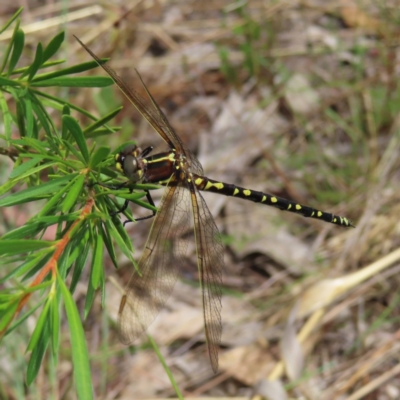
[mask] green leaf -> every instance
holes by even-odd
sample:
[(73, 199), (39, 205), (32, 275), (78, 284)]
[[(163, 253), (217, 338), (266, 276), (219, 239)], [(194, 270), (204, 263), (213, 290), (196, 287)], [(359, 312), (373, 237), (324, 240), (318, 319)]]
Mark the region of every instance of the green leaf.
[[(0, 73), (2, 74), (9, 60), (10, 54), (13, 47), (13, 39), (9, 41), (7, 46), (4, 52), (0, 69)], [(20, 20), (18, 19), (17, 19), (14, 29), (13, 33), (12, 38), (14, 37), (16, 33), (19, 28), (20, 24)]]
[[(21, 281), (24, 282), (30, 279), (31, 278), (47, 264), (51, 258), (53, 254), (53, 248), (50, 248), (38, 251), (38, 254), (41, 255), (41, 259), (36, 263), (29, 268), (30, 269), (25, 268), (19, 272), (18, 276), (19, 276), (27, 270), (27, 271), (23, 277), (22, 277)], [(27, 255), (27, 257), (35, 255), (37, 253), (32, 253)]]
[(29, 137), (34, 137), (33, 122), (34, 118), (32, 110), (32, 104), (31, 100), (29, 96), (25, 96), (23, 100), (25, 104), (25, 109), (26, 129), (26, 136)]
[(0, 196), (1, 196), (5, 193), (6, 193), (12, 189), (17, 183), (18, 185), (18, 181), (14, 180), (8, 180), (4, 185), (0, 186)]
[(89, 280), (86, 295), (84, 309), (84, 319), (86, 319), (91, 309), (96, 293), (96, 292), (91, 283)]
[(45, 62), (55, 54), (60, 48), (64, 40), (65, 36), (65, 31), (58, 33), (50, 42), (45, 49), (43, 53), (43, 62)]
[(26, 135), (25, 119), (24, 117), (25, 113), (24, 110), (24, 106), (20, 99), (17, 100), (16, 98), (16, 107), (17, 119), (17, 123), (19, 131), (21, 137), (25, 137)]
[(65, 284), (57, 273), (57, 278), (65, 304), (68, 321), (70, 329), (72, 358), (74, 375), (76, 388), (79, 399), (89, 400), (93, 398), (93, 387), (92, 389), (90, 370), (89, 357), (82, 325), (77, 308), (70, 293)]
[(0, 30), (0, 34), (4, 32), (13, 22), (14, 20), (18, 18), (18, 16), (22, 13), (23, 9), (23, 7), (20, 7), (13, 15), (3, 26)]
[(107, 146), (102, 146), (98, 148), (92, 157), (90, 163), (90, 167), (93, 168), (97, 166), (98, 164), (106, 159), (110, 153), (110, 148)]
[(48, 227), (62, 222), (69, 221), (74, 221), (78, 218), (76, 214), (69, 214), (65, 215), (55, 215), (47, 217), (35, 217), (24, 225), (6, 233), (2, 238), (2, 240), (18, 239), (22, 239), (28, 236), (34, 236)]
[[(39, 153), (47, 152), (48, 150), (48, 143), (41, 141), (38, 140), (34, 138), (28, 138), (24, 137), (20, 139), (15, 139), (10, 142), (16, 146), (26, 146), (31, 147)], [(29, 152), (25, 155), (28, 156)]]
[[(38, 172), (48, 168), (54, 165), (54, 161), (49, 161), (51, 162), (44, 163), (30, 169), (29, 169), (22, 173), (17, 177), (15, 179), (17, 182), (30, 176), (37, 173)], [(22, 164), (21, 165), (21, 166), (25, 164), (26, 163)]]
[(0, 207), (9, 206), (25, 203), (35, 199), (43, 198), (47, 195), (52, 194), (68, 182), (73, 179), (76, 174), (68, 175), (55, 179), (45, 183), (41, 183), (40, 185), (28, 188), (19, 192), (13, 193), (11, 195), (4, 197), (0, 200)]
[(1, 240), (19, 240), (24, 238), (28, 236), (32, 237), (39, 233), (40, 232), (48, 226), (54, 224), (46, 224), (42, 222), (36, 222), (32, 223), (28, 222), (28, 223), (9, 232), (8, 232), (1, 238), (0, 242), (1, 244)]
[(84, 175), (79, 175), (78, 177), (68, 192), (62, 204), (62, 212), (64, 213), (70, 210), (73, 206), (77, 200), (82, 190), (82, 188), (84, 184), (86, 176)]
[(27, 374), (27, 382), (28, 386), (33, 382), (36, 377), (42, 363), (43, 358), (48, 345), (50, 335), (49, 328), (49, 324), (46, 320), (42, 334), (38, 343), (34, 348), (31, 355), (30, 359), (28, 363)]
[(121, 126), (112, 126), (114, 127), (103, 128), (97, 129), (93, 131), (89, 132), (85, 132), (85, 137), (88, 138), (97, 138), (102, 136), (109, 135), (121, 130)]
[(0, 254), (10, 254), (8, 255), (24, 253), (37, 250), (44, 248), (53, 246), (55, 243), (51, 241), (37, 240), (0, 240)]
[(35, 57), (35, 58), (29, 69), (28, 83), (29, 82), (33, 79), (33, 78), (41, 66), (43, 62), (43, 48), (41, 43), (39, 42), (36, 50)]
[(62, 114), (65, 115), (70, 115), (71, 113), (71, 112), (70, 108), (68, 104), (64, 104), (62, 111)]
[(111, 239), (109, 235), (107, 230), (105, 230), (102, 224), (100, 227), (100, 232), (103, 238), (103, 241), (106, 247), (111, 260), (116, 268), (118, 268), (118, 265), (114, 247)]
[[(130, 245), (127, 245), (124, 240), (126, 238), (122, 238), (119, 232), (116, 228), (114, 224), (109, 222), (110, 221), (106, 221), (105, 224), (106, 228), (110, 234), (114, 239), (121, 250), (132, 262), (132, 263), (136, 263), (135, 262), (132, 255), (132, 247), (130, 242), (129, 241)], [(120, 221), (116, 222), (118, 223), (122, 226), (121, 222)]]
[(68, 115), (63, 115), (62, 119), (64, 124), (65, 124), (73, 136), (81, 152), (84, 159), (88, 164), (89, 161), (89, 154), (85, 138), (81, 129), (81, 128), (78, 123), (75, 119)]
[(57, 132), (53, 124), (53, 122), (42, 102), (38, 99), (33, 91), (29, 90), (29, 96), (32, 101), (32, 107), (46, 134), (46, 136), (50, 143), (50, 146), (52, 146), (52, 150), (56, 153), (58, 148), (53, 143), (58, 139)]
[[(26, 261), (17, 267), (10, 271), (11, 272), (4, 276), (0, 279), (0, 284), (3, 284), (13, 277), (18, 277), (24, 274), (31, 269), (37, 265), (43, 256), (42, 252), (35, 254), (35, 257), (32, 259), (28, 257), (26, 257)], [(47, 260), (47, 258), (43, 264), (44, 265)]]
[(91, 270), (92, 270), (91, 277), (91, 283), (94, 289), (98, 289), (101, 279), (103, 275), (103, 255), (104, 247), (103, 238), (101, 234), (97, 234), (96, 239), (95, 246), (92, 259), (92, 263)]
[(49, 310), (50, 304), (50, 300), (48, 299), (38, 319), (37, 320), (35, 328), (33, 333), (28, 344), (26, 352), (27, 351), (32, 351), (36, 346), (39, 340), (45, 325), (46, 324), (47, 316)]
[(15, 81), (12, 80), (4, 77), (0, 77), (0, 85), (2, 86), (6, 86), (19, 87), (22, 85), (19, 82)]
[(10, 110), (9, 110), (7, 102), (4, 97), (3, 92), (0, 92), (0, 107), (3, 115), (4, 127), (5, 136), (6, 140), (10, 140), (12, 133), (12, 116)]
[(59, 347), (60, 335), (60, 326), (59, 303), (59, 296), (57, 292), (57, 295), (52, 298), (50, 311), (50, 315), (51, 319), (50, 322), (52, 335), (51, 336), (52, 350), (54, 355), (57, 355)]
[[(67, 126), (64, 124), (62, 124), (62, 126), (61, 135), (62, 139), (66, 140), (68, 136), (67, 134), (68, 132)], [(69, 115), (71, 114), (71, 110), (68, 104), (66, 104), (63, 106), (62, 113), (64, 115)]]
[(73, 275), (71, 280), (70, 289), (71, 293), (75, 293), (74, 292), (81, 276), (83, 270), (86, 264), (90, 248), (88, 231), (86, 231), (84, 237), (78, 243), (77, 247), (80, 251), (75, 263)]
[[(45, 216), (48, 212), (54, 208), (60, 201), (60, 200), (64, 195), (65, 192), (67, 192), (73, 183), (73, 178), (72, 181), (67, 185), (66, 185), (53, 196), (51, 198), (38, 214), (39, 217)], [(77, 173), (73, 174), (74, 179), (76, 175), (77, 177)]]
[(43, 305), (46, 300), (47, 299), (43, 299), (37, 304), (31, 308), (27, 311), (19, 318), (17, 320), (13, 320), (13, 322), (11, 326), (7, 329), (6, 335), (10, 334), (10, 333), (28, 319), (31, 315), (35, 313), (37, 309), (38, 309)]
[(82, 164), (82, 166), (85, 166), (86, 164), (81, 152), (80, 153), (79, 149), (76, 149), (73, 144), (68, 141), (64, 139), (62, 140), (64, 147), (70, 151)]
[(32, 87), (104, 87), (112, 85), (114, 83), (112, 79), (108, 77), (98, 76), (91, 76), (89, 77), (62, 77), (43, 80), (40, 81), (34, 80), (30, 83)]
[(38, 157), (34, 157), (30, 160), (24, 162), (20, 165), (13, 169), (9, 177), (9, 179), (13, 179), (19, 177), (19, 176), (27, 171), (32, 168), (44, 159), (44, 157), (42, 156), (36, 156)]
[[(51, 61), (47, 62), (44, 62), (40, 68), (41, 69), (49, 68), (55, 66), (65, 63), (67, 61), (64, 59), (60, 59), (58, 60)], [(28, 68), (29, 70), (29, 66), (25, 66), (25, 67), (18, 68), (13, 71), (12, 75), (25, 73)]]
[(16, 311), (18, 307), (19, 301), (17, 301), (17, 299), (12, 300), (14, 301), (9, 302), (5, 308), (4, 309), (4, 313), (3, 310), (0, 314), (0, 331), (3, 331), (13, 319), (15, 316)]
[[(84, 72), (98, 67), (98, 66), (97, 62), (93, 61), (89, 61), (91, 62), (88, 62), (77, 65), (59, 70), (39, 75), (36, 76), (33, 81), (38, 82), (61, 76), (67, 76), (72, 74)], [(107, 59), (102, 59), (105, 60), (109, 60)]]
[(14, 69), (19, 60), (23, 50), (25, 37), (24, 32), (20, 29), (18, 29), (15, 33), (15, 34), (13, 38), (13, 48), (9, 64), (8, 71), (8, 75), (10, 75)]
[(116, 116), (123, 108), (122, 106), (116, 109), (87, 127), (84, 131), (85, 136), (87, 137), (87, 134), (93, 131), (107, 123), (110, 120)]

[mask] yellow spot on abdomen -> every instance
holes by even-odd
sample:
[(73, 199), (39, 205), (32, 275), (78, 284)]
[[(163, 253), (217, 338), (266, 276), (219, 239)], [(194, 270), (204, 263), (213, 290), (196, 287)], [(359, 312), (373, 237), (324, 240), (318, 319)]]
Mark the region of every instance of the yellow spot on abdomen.
[(244, 191), (243, 189), (243, 194), (246, 196), (250, 196), (251, 195), (251, 191), (247, 189), (245, 189)]
[(237, 195), (239, 192), (239, 191), (236, 187), (233, 193), (233, 196)]
[(209, 190), (212, 187), (214, 187), (219, 190), (223, 189), (224, 186), (223, 183), (219, 182), (213, 183), (209, 181), (208, 181), (205, 187), (205, 190)]
[(317, 214), (318, 217), (320, 217), (324, 214), (320, 211), (318, 211)]
[(297, 204), (296, 204), (295, 208), (297, 209), (295, 210), (301, 210), (302, 209), (301, 205)]
[(278, 199), (275, 197), (271, 197), (271, 202), (274, 203), (278, 202)]
[(195, 180), (195, 184), (197, 185), (201, 185), (203, 183), (203, 179), (202, 178), (198, 178)]
[(264, 194), (261, 200), (261, 202), (265, 202), (266, 200), (267, 199), (265, 195)]
[(289, 204), (287, 210), (290, 210), (292, 208), (292, 204)]

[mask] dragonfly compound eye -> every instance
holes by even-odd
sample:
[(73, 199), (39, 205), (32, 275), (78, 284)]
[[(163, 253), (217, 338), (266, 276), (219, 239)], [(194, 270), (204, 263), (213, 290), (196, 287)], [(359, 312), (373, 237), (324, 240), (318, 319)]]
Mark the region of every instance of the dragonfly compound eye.
[[(139, 180), (138, 169), (138, 162), (137, 158), (131, 155), (126, 155), (128, 156), (123, 157), (122, 156), (118, 162), (122, 168), (122, 171), (129, 180), (134, 181), (134, 182)], [(117, 167), (119, 170), (118, 166)]]

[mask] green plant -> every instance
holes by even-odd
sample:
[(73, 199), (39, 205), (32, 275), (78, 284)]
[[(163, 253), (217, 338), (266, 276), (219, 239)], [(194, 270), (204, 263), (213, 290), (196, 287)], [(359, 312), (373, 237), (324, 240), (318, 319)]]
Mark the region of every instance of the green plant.
[(238, 67), (234, 66), (230, 59), (230, 46), (218, 43), (217, 46), (221, 64), (221, 71), (229, 82), (237, 84), (239, 71), (246, 70), (249, 75), (258, 79), (265, 71), (265, 69), (271, 67), (270, 50), (271, 44), (273, 40), (273, 28), (271, 22), (267, 20), (255, 18), (250, 12), (247, 2), (240, 1), (236, 1), (225, 9), (226, 14), (234, 13), (240, 18), (240, 22), (233, 28), (232, 33), (238, 48), (242, 56), (242, 59)]
[[(55, 95), (49, 94), (48, 87), (104, 87), (114, 84), (110, 78), (97, 76), (81, 77), (74, 75), (97, 67), (97, 63), (93, 61), (49, 72), (43, 70), (62, 63), (66, 60), (50, 60), (60, 48), (64, 40), (64, 33), (57, 34), (46, 46), (38, 44), (33, 62), (29, 66), (17, 67), (24, 49), (25, 33), (20, 29), (19, 10), (2, 29), (0, 34), (14, 22), (15, 27), (0, 69), (0, 103), (4, 131), (0, 135), (4, 144), (0, 148), (0, 153), (13, 161), (14, 167), (6, 182), (0, 188), (0, 207), (13, 207), (40, 204), (40, 210), (22, 226), (12, 229), (0, 238), (0, 261), (2, 274), (0, 283), (0, 337), (10, 334), (33, 313), (39, 313), (36, 326), (27, 347), (31, 353), (27, 368), (26, 381), (29, 386), (35, 379), (45, 354), (49, 352), (52, 362), (56, 366), (60, 344), (60, 324), (62, 305), (65, 309), (69, 326), (75, 383), (78, 396), (83, 399), (93, 398), (88, 355), (81, 319), (72, 296), (91, 253), (90, 274), (84, 309), (84, 318), (89, 314), (97, 289), (101, 291), (104, 299), (105, 282), (103, 270), (103, 251), (106, 247), (113, 264), (117, 264), (113, 241), (133, 263), (131, 242), (118, 216), (109, 217), (120, 208), (117, 201), (127, 199), (148, 208), (152, 207), (140, 200), (144, 192), (132, 193), (122, 190), (109, 190), (95, 183), (118, 180), (118, 174), (111, 168), (114, 157), (109, 147), (96, 145), (92, 139), (116, 131), (116, 127), (104, 127), (121, 109), (116, 109), (100, 119)], [(70, 112), (75, 112), (88, 118), (93, 122), (82, 129)], [(55, 240), (42, 240), (44, 233), (51, 226), (56, 226)], [(33, 294), (35, 307), (24, 307)], [(135, 185), (141, 189), (155, 186)], [(18, 136), (12, 134), (16, 127)]]

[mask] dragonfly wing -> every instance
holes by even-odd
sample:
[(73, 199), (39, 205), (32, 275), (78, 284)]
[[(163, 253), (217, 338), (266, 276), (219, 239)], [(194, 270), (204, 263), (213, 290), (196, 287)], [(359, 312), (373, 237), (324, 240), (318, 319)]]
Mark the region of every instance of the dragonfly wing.
[(114, 81), (121, 91), (132, 104), (151, 125), (171, 148), (180, 149), (184, 151), (193, 173), (200, 175), (204, 174), (202, 167), (199, 161), (184, 145), (170, 124), (167, 118), (155, 101), (143, 81), (138, 71), (136, 70), (137, 75), (147, 95), (147, 98), (144, 97), (126, 83), (110, 66), (100, 59), (84, 44), (75, 36), (76, 39), (81, 45), (109, 75)]
[(222, 331), (221, 314), (222, 305), (221, 300), (222, 272), (224, 266), (223, 251), (224, 250), (220, 234), (217, 227), (204, 199), (197, 189), (193, 186), (191, 190), (191, 197), (193, 210), (194, 226), (194, 230), (196, 238), (196, 246), (199, 274), (202, 291), (203, 308), (206, 338), (212, 367), (215, 374), (218, 369), (218, 354)]
[[(147, 88), (141, 77), (140, 73), (136, 70), (135, 70), (150, 101), (153, 108), (146, 107), (149, 117), (145, 116), (150, 123), (163, 138), (168, 137), (167, 141), (171, 147), (178, 149), (183, 149), (187, 159), (190, 168), (192, 172), (198, 175), (204, 175), (204, 171), (200, 162), (194, 154), (189, 150), (185, 146), (170, 124), (167, 118)], [(141, 112), (136, 104), (134, 103), (137, 109)]]
[(126, 292), (121, 301), (119, 313), (119, 329), (123, 343), (130, 344), (147, 330), (167, 300), (171, 293), (177, 278), (178, 268), (186, 254), (186, 243), (182, 238), (184, 232), (190, 224), (190, 192), (184, 187), (174, 185), (174, 176), (169, 183), (173, 185), (167, 187), (154, 221), (142, 256), (138, 265), (140, 273), (135, 272), (127, 285)]

